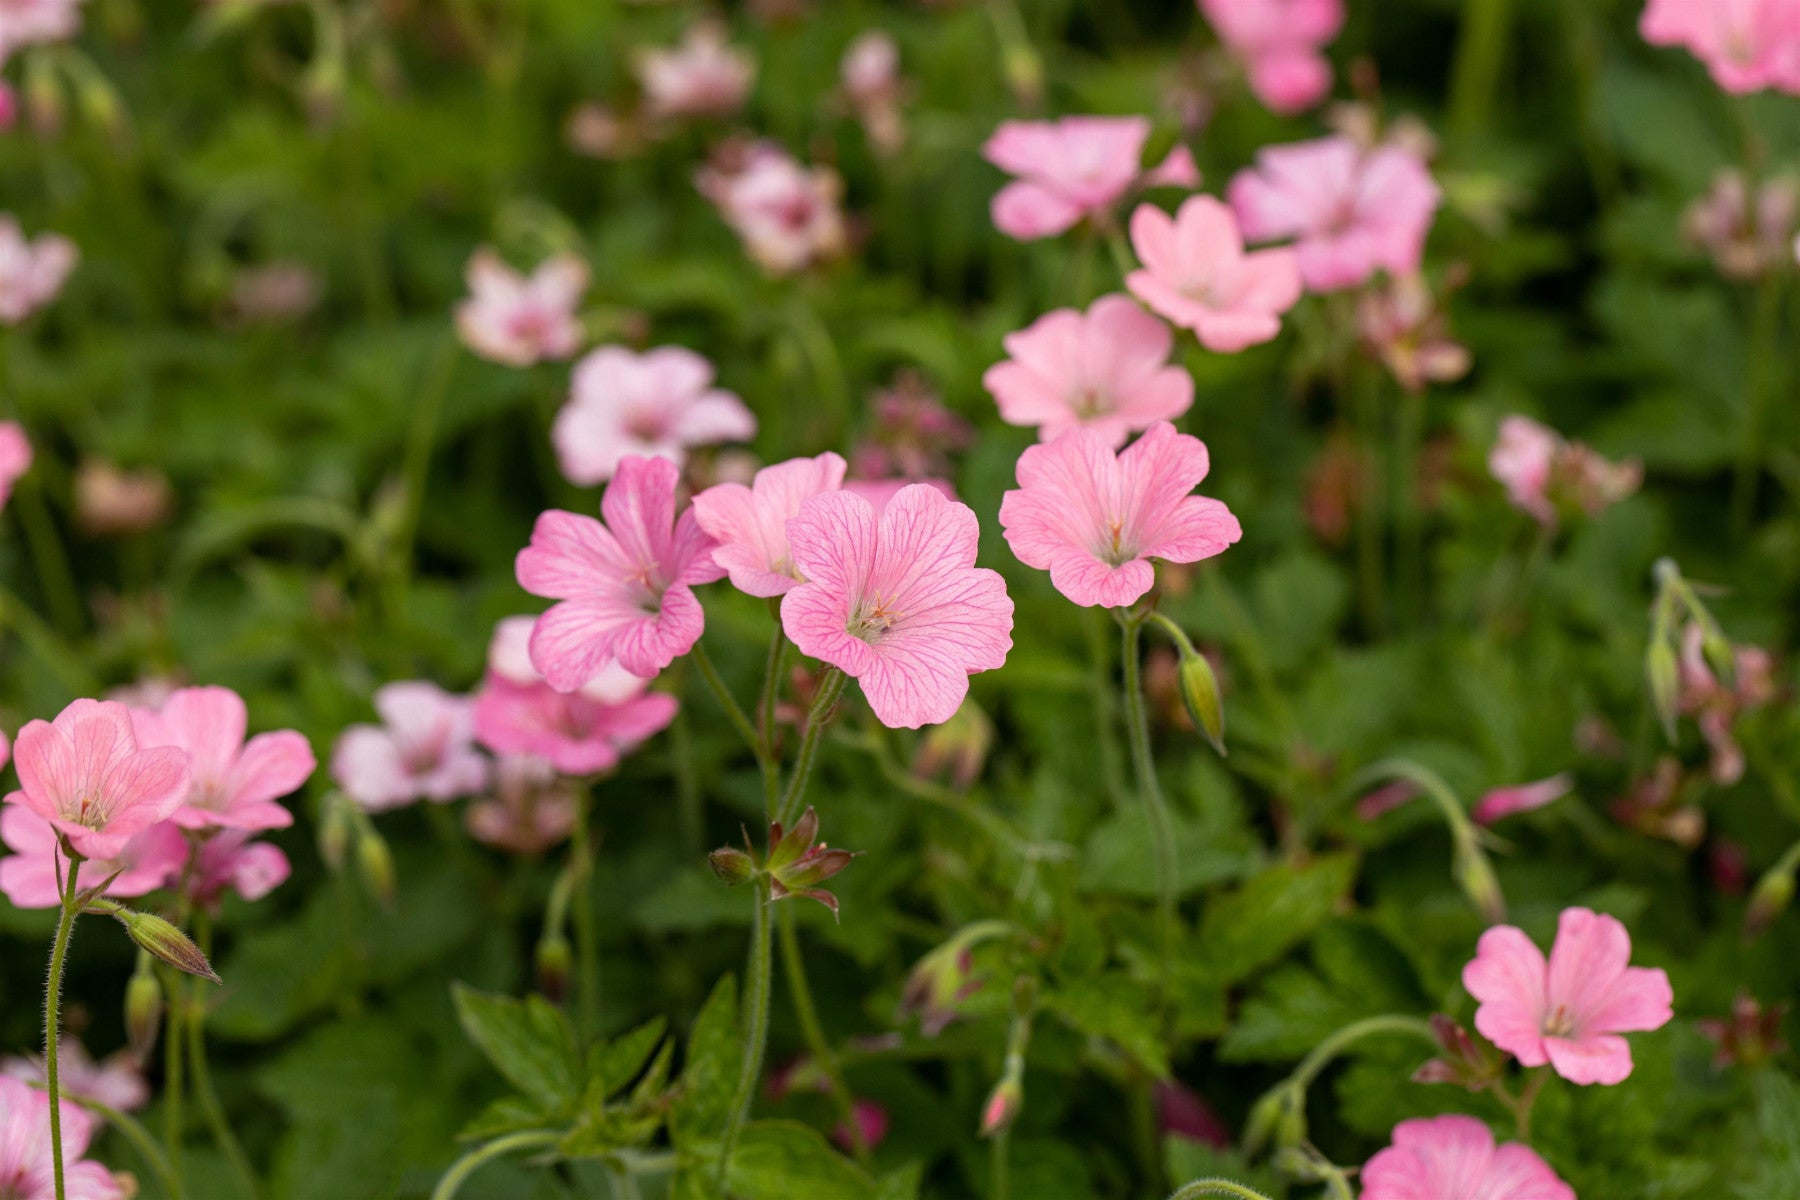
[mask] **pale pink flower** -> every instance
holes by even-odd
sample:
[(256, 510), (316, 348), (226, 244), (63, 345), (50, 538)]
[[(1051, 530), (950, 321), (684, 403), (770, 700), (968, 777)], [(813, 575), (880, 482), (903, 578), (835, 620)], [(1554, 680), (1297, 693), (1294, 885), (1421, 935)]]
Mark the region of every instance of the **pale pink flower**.
[(969, 674), (1001, 667), (1010, 648), (1013, 605), (997, 572), (975, 567), (979, 530), (974, 511), (924, 484), (903, 487), (879, 518), (870, 502), (843, 490), (809, 498), (787, 527), (794, 561), (806, 581), (784, 595), (780, 612), (786, 633), (802, 652), (831, 664), (860, 681), (876, 717), (890, 727), (915, 728), (949, 720), (967, 695)]
[(758, 141), (746, 149), (733, 149), (727, 161), (717, 161), (699, 173), (696, 186), (717, 207), (723, 220), (738, 234), (751, 258), (771, 274), (790, 274), (839, 255), (845, 248), (847, 235), (840, 204), (843, 183), (835, 171), (825, 167), (807, 168), (774, 143)]
[(634, 70), (644, 91), (647, 111), (657, 118), (724, 117), (741, 109), (755, 78), (755, 62), (747, 53), (728, 44), (721, 24), (702, 20), (691, 26), (680, 44), (674, 48), (644, 50), (635, 57)]
[(872, 416), (870, 427), (856, 445), (851, 458), (851, 473), (866, 480), (894, 476), (921, 483), (929, 476), (941, 476), (951, 471), (951, 456), (969, 447), (976, 433), (969, 422), (945, 406), (939, 393), (915, 371), (898, 371), (891, 385), (875, 392), (868, 401)]
[(1002, 338), (1009, 359), (987, 369), (982, 383), (995, 398), (1002, 419), (1013, 425), (1036, 426), (1041, 440), (1049, 442), (1072, 427), (1092, 428), (1114, 447), (1155, 421), (1175, 419), (1192, 407), (1193, 379), (1184, 368), (1168, 364), (1174, 340), (1167, 326), (1145, 312), (1127, 296), (1115, 294), (1099, 298), (1084, 314), (1073, 309), (1059, 309), (1044, 315), (1028, 327)]
[(304, 785), (317, 763), (306, 737), (292, 730), (261, 733), (246, 741), (247, 709), (240, 695), (224, 687), (193, 687), (176, 690), (158, 709), (136, 709), (132, 714), (135, 733), (141, 746), (176, 746), (188, 755), (191, 788), (171, 819), (182, 828), (195, 829), (222, 827), (257, 831), (291, 826), (292, 813), (278, 801)]
[[(54, 299), (76, 264), (78, 256), (75, 244), (56, 234), (43, 234), (31, 241), (25, 238), (15, 218), (0, 213), (0, 324), (16, 325)], [(5, 0), (0, 0), (0, 53), (6, 48), (8, 39)]]
[(318, 272), (304, 263), (295, 261), (276, 261), (238, 270), (231, 281), (230, 312), (239, 320), (272, 324), (296, 321), (315, 309), (323, 290)]
[(1331, 88), (1332, 66), (1320, 51), (1340, 32), (1345, 16), (1342, 0), (1199, 0), (1199, 6), (1223, 43), (1244, 66), (1252, 91), (1270, 110), (1284, 114), (1299, 113), (1321, 101)]
[(1197, 195), (1185, 200), (1174, 219), (1153, 205), (1140, 205), (1129, 222), (1133, 247), (1145, 267), (1127, 275), (1126, 286), (1152, 309), (1179, 325), (1193, 330), (1201, 344), (1216, 353), (1232, 353), (1272, 339), (1280, 332), (1280, 317), (1300, 298), (1302, 287), (1295, 251), (1283, 248), (1245, 253), (1243, 240), (1231, 210), (1211, 196)]
[(1497, 440), (1489, 455), (1490, 472), (1505, 488), (1512, 505), (1536, 519), (1547, 528), (1554, 528), (1564, 510), (1594, 515), (1634, 493), (1642, 479), (1642, 465), (1634, 459), (1618, 463), (1608, 461), (1583, 444), (1568, 442), (1555, 431), (1526, 417), (1515, 415), (1502, 419)]
[[(15, 1078), (0, 1077), (0, 1194), (15, 1200), (51, 1200), (55, 1195), (50, 1127), (50, 1101), (47, 1093)], [(93, 1135), (95, 1118), (75, 1104), (65, 1099), (60, 1102), (60, 1126), (65, 1167), (65, 1195), (68, 1200), (125, 1200), (128, 1194), (117, 1178), (100, 1163), (83, 1159)]]
[(892, 155), (902, 147), (907, 134), (899, 106), (905, 90), (900, 77), (898, 47), (891, 35), (879, 30), (871, 30), (859, 35), (846, 50), (840, 65), (841, 86), (846, 100), (865, 130), (871, 144), (881, 154)]
[(292, 868), (286, 854), (274, 844), (252, 840), (251, 830), (221, 830), (202, 842), (195, 851), (194, 870), (188, 881), (189, 895), (193, 903), (215, 910), (225, 891), (234, 891), (245, 901), (254, 902), (269, 894), (289, 877)]
[(1151, 122), (1145, 117), (1068, 116), (1056, 121), (1004, 121), (982, 147), (985, 159), (1017, 178), (994, 196), (990, 209), (996, 227), (1013, 239), (1032, 240), (1061, 234), (1085, 218), (1103, 217), (1140, 178), (1142, 151), (1151, 131)]
[(1357, 306), (1357, 329), (1365, 344), (1377, 354), (1403, 388), (1411, 392), (1422, 391), (1429, 382), (1451, 383), (1468, 374), (1472, 360), (1468, 348), (1450, 337), (1441, 297), (1435, 297), (1421, 276), (1397, 276), (1382, 288), (1369, 290), (1360, 297)]
[(560, 775), (550, 763), (534, 757), (502, 757), (495, 767), (496, 795), (470, 803), (465, 812), (465, 824), (471, 836), (485, 844), (519, 854), (537, 855), (571, 835), (580, 801), (574, 782)]
[(1663, 969), (1630, 967), (1630, 937), (1617, 919), (1577, 907), (1563, 910), (1549, 961), (1522, 931), (1512, 926), (1491, 927), (1479, 940), (1477, 956), (1463, 969), (1463, 984), (1480, 1003), (1475, 1016), (1475, 1027), (1499, 1048), (1515, 1055), (1524, 1067), (1552, 1065), (1558, 1074), (1577, 1084), (1617, 1084), (1629, 1075), (1633, 1066), (1628, 1043), (1619, 1033), (1655, 1030), (1672, 1018), (1672, 989)]
[(1380, 268), (1402, 276), (1419, 270), (1425, 241), (1441, 194), (1423, 161), (1404, 148), (1389, 143), (1366, 149), (1347, 136), (1338, 135), (1300, 143), (1265, 147), (1257, 155), (1257, 167), (1239, 172), (1229, 188), (1230, 201), (1248, 241), (1294, 238), (1300, 272), (1308, 290), (1323, 292), (1361, 285)]
[[(68, 860), (60, 851), (56, 830), (40, 816), (19, 804), (0, 807), (0, 839), (15, 853), (0, 860), (0, 890), (19, 908), (47, 908), (59, 905), (58, 879), (67, 876)], [(170, 822), (159, 822), (130, 837), (114, 855), (89, 859), (78, 872), (78, 886), (95, 886), (116, 875), (103, 894), (116, 899), (129, 899), (147, 894), (169, 883), (187, 861), (188, 842), (179, 829)]]
[(1650, 44), (1685, 47), (1706, 65), (1717, 85), (1728, 92), (1743, 94), (1771, 87), (1791, 93), (1800, 91), (1800, 4), (1792, 0), (1649, 0), (1639, 20), (1640, 35)]
[(153, 467), (127, 469), (103, 460), (89, 458), (82, 462), (76, 472), (74, 483), (77, 523), (85, 532), (101, 535), (133, 534), (154, 528), (168, 519), (173, 508), (173, 493), (166, 475)]
[(346, 794), (368, 811), (382, 811), (410, 804), (420, 799), (444, 802), (482, 790), (487, 781), (488, 762), (474, 747), (474, 700), (450, 693), (427, 680), (390, 683), (377, 690), (372, 701), (383, 725), (352, 725), (339, 736), (330, 765), (331, 777)]
[(1492, 790), (1484, 794), (1471, 811), (1472, 820), (1484, 825), (1514, 814), (1540, 808), (1570, 793), (1574, 786), (1574, 777), (1566, 772), (1540, 781)]
[(1131, 446), (1115, 454), (1105, 438), (1091, 430), (1075, 429), (1050, 443), (1027, 447), (1016, 465), (1020, 488), (1004, 494), (999, 515), (1007, 542), (1025, 565), (1049, 571), (1055, 587), (1078, 606), (1129, 606), (1150, 590), (1156, 578), (1151, 558), (1186, 564), (1219, 554), (1242, 537), (1239, 523), (1221, 501), (1189, 494), (1209, 472), (1208, 452), (1200, 439), (1178, 433), (1168, 422), (1157, 422)]
[(1458, 1114), (1402, 1121), (1393, 1131), (1392, 1145), (1373, 1156), (1362, 1170), (1362, 1200), (1576, 1200), (1576, 1194), (1535, 1151), (1523, 1143), (1511, 1142), (1497, 1146), (1489, 1126), (1475, 1118)]
[(80, 7), (84, 0), (0, 0), (0, 64), (23, 46), (59, 41), (72, 37), (80, 28), (81, 20)]
[(575, 353), (582, 341), (582, 325), (575, 311), (589, 280), (587, 264), (573, 254), (559, 254), (542, 262), (529, 277), (513, 270), (491, 248), (483, 247), (472, 254), (465, 272), (470, 295), (457, 306), (455, 317), (458, 332), (469, 349), (482, 357), (511, 366), (524, 367), (545, 359), (564, 359)]
[(714, 368), (703, 356), (682, 347), (661, 347), (639, 354), (618, 346), (602, 346), (582, 358), (573, 371), (571, 397), (556, 418), (551, 435), (563, 473), (572, 482), (587, 487), (612, 479), (621, 459), (629, 455), (664, 458), (681, 467), (690, 447), (754, 437), (757, 421), (736, 394), (713, 387)]
[[(94, 1060), (78, 1038), (66, 1033), (58, 1039), (59, 1088), (68, 1098), (99, 1103), (120, 1112), (130, 1112), (142, 1107), (149, 1098), (149, 1085), (128, 1051), (121, 1051), (100, 1062)], [(8, 1056), (0, 1062), (0, 1075), (27, 1083), (44, 1084), (47, 1078), (43, 1054)]]
[(755, 597), (781, 596), (802, 581), (792, 561), (786, 523), (798, 514), (806, 498), (842, 487), (846, 464), (841, 456), (828, 452), (812, 458), (797, 458), (758, 470), (750, 487), (735, 483), (720, 483), (696, 496), (692, 505), (701, 529), (718, 543), (713, 552), (714, 563), (726, 569), (735, 588)]
[(50, 722), (35, 719), (20, 730), (13, 752), (21, 788), (5, 797), (8, 804), (21, 804), (63, 833), (78, 852), (92, 858), (110, 858), (120, 853), (133, 836), (173, 815), (187, 793), (189, 777), (185, 753), (173, 747), (139, 748), (128, 708), (114, 702), (77, 699)]
[(1690, 622), (1683, 630), (1679, 659), (1680, 711), (1693, 717), (1711, 752), (1710, 772), (1717, 783), (1729, 786), (1742, 780), (1746, 760), (1731, 731), (1740, 713), (1770, 704), (1777, 695), (1771, 659), (1767, 651), (1755, 646), (1734, 647), (1734, 679), (1729, 686), (1715, 675), (1704, 652), (1705, 632), (1698, 623)]
[(579, 690), (614, 660), (634, 675), (650, 678), (692, 647), (703, 631), (704, 613), (691, 586), (716, 580), (726, 573), (712, 559), (712, 540), (702, 531), (691, 508), (675, 518), (678, 469), (666, 459), (625, 457), (600, 503), (604, 522), (560, 510), (547, 511), (538, 518), (530, 543), (516, 558), (519, 585), (532, 594), (560, 601), (539, 618), (530, 642), (530, 658), (552, 687), (560, 691)]
[(1800, 182), (1788, 174), (1767, 179), (1754, 188), (1739, 168), (1723, 168), (1715, 177), (1707, 192), (1684, 209), (1681, 226), (1684, 239), (1707, 252), (1721, 274), (1730, 279), (1749, 280), (1790, 267), (1792, 259), (1792, 241), (1800, 214)]
[[(542, 681), (521, 683), (491, 672), (477, 695), (474, 717), (476, 738), (491, 751), (500, 756), (532, 756), (543, 759), (565, 774), (579, 776), (612, 770), (623, 755), (667, 726), (677, 713), (678, 701), (668, 693), (644, 691), (647, 681), (628, 674), (614, 664), (582, 690), (563, 694)], [(615, 697), (601, 698), (594, 691), (613, 691), (608, 675), (630, 680), (631, 690)], [(595, 682), (604, 682), (604, 689), (595, 689)]]
[(22, 427), (16, 422), (4, 421), (0, 423), (0, 509), (3, 509), (9, 499), (14, 483), (29, 470), (33, 459), (32, 447)]

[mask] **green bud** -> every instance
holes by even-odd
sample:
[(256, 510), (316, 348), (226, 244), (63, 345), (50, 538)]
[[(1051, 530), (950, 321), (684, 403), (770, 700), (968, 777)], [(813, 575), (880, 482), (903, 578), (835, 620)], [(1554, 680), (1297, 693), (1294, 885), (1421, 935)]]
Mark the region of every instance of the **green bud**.
[(1218, 682), (1210, 662), (1204, 655), (1183, 645), (1181, 649), (1178, 674), (1181, 699), (1190, 717), (1219, 755), (1225, 756), (1227, 752), (1224, 740), (1224, 715)]
[(216, 984), (222, 982), (196, 944), (174, 924), (153, 914), (121, 910), (118, 916), (135, 944), (158, 959), (188, 974), (206, 979)]
[(1754, 938), (1764, 932), (1770, 924), (1788, 908), (1794, 896), (1796, 885), (1793, 867), (1785, 858), (1761, 878), (1755, 888), (1745, 916), (1744, 931), (1746, 937)]
[(1460, 834), (1456, 836), (1452, 873), (1458, 885), (1473, 905), (1490, 924), (1497, 924), (1506, 917), (1506, 903), (1497, 877), (1487, 856), (1476, 842), (1473, 834)]
[(1736, 687), (1736, 653), (1730, 642), (1716, 625), (1709, 621), (1703, 625), (1702, 650), (1704, 658), (1716, 679), (1723, 688), (1730, 689)]
[(345, 806), (350, 802), (340, 794), (334, 792), (326, 798), (321, 815), (318, 833), (318, 847), (321, 858), (328, 868), (334, 871), (341, 869), (347, 857), (350, 840), (354, 834), (351, 815)]
[(535, 964), (538, 989), (547, 999), (559, 1004), (567, 997), (573, 955), (569, 940), (559, 931), (547, 931), (536, 945)]
[(129, 980), (125, 998), (125, 1023), (130, 1054), (141, 1063), (147, 1061), (155, 1046), (164, 1010), (164, 997), (161, 985), (147, 958), (140, 957), (138, 967)]
[(371, 828), (364, 831), (357, 841), (357, 864), (359, 873), (366, 887), (384, 908), (392, 909), (395, 903), (397, 887), (393, 860), (385, 839)]
[(734, 886), (750, 881), (758, 872), (757, 865), (748, 853), (732, 847), (722, 847), (710, 853), (708, 857), (709, 864), (715, 875), (729, 886)]
[(1304, 1094), (1290, 1082), (1284, 1082), (1262, 1096), (1253, 1107), (1246, 1122), (1242, 1136), (1242, 1149), (1246, 1157), (1254, 1157), (1266, 1146), (1271, 1144), (1278, 1150), (1303, 1143), (1307, 1135)]
[(1023, 1104), (1023, 1092), (1021, 1080), (1009, 1073), (999, 1083), (990, 1094), (983, 1107), (979, 1135), (985, 1137), (992, 1136), (1008, 1128), (1016, 1121)]
[(1679, 670), (1675, 649), (1669, 641), (1659, 638), (1651, 642), (1646, 655), (1646, 671), (1651, 703), (1668, 740), (1672, 743), (1677, 740), (1676, 723), (1679, 707)]

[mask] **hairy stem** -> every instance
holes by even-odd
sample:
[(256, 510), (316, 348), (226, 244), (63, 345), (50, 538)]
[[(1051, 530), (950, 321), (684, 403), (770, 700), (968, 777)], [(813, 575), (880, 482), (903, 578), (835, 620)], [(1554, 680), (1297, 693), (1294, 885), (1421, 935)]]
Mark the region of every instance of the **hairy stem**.
[(1168, 1200), (1199, 1200), (1203, 1197), (1223, 1196), (1236, 1198), (1240, 1200), (1269, 1200), (1263, 1194), (1245, 1185), (1224, 1178), (1213, 1178), (1194, 1181), (1185, 1185), (1171, 1195)]
[(547, 1130), (533, 1130), (521, 1132), (498, 1138), (469, 1152), (455, 1162), (443, 1176), (432, 1193), (430, 1200), (451, 1200), (470, 1176), (487, 1162), (518, 1150), (550, 1145), (562, 1136), (560, 1132)]
[(771, 897), (768, 879), (760, 878), (755, 881), (755, 909), (748, 969), (749, 988), (744, 1000), (745, 1043), (741, 1071), (722, 1145), (717, 1189), (723, 1194), (737, 1143), (755, 1096), (760, 1078), (767, 1040), (771, 985)]
[(1122, 616), (1124, 695), (1132, 754), (1151, 838), (1160, 912), (1160, 984), (1165, 1010), (1172, 987), (1171, 981), (1176, 933), (1176, 858), (1173, 825), (1159, 785), (1152, 751), (1140, 670), (1141, 634), (1144, 616)]
[(704, 648), (703, 642), (696, 642), (689, 656), (732, 725), (742, 738), (767, 773), (767, 755), (752, 723), (731, 693)]
[(804, 797), (825, 725), (843, 692), (848, 680), (842, 670), (832, 666), (825, 674), (807, 717), (805, 730), (796, 758), (789, 784), (776, 815), (776, 820), (786, 827), (801, 810), (800, 805)]
[(61, 1098), (59, 1072), (60, 1004), (65, 959), (78, 909), (77, 879), (82, 858), (71, 853), (67, 875), (63, 885), (60, 917), (53, 943), (48, 972), (44, 1010), (45, 1016), (45, 1057), (51, 1139), (53, 1155), (53, 1181), (56, 1200), (65, 1200), (65, 1176), (60, 1111)]

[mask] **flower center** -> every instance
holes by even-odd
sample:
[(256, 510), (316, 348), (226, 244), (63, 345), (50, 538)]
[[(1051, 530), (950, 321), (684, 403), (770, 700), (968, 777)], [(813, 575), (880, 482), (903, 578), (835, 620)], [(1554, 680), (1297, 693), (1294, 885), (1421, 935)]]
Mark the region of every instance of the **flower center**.
[(870, 607), (861, 608), (852, 615), (846, 626), (846, 632), (872, 645), (877, 643), (901, 618), (901, 614), (890, 610), (891, 601), (879, 600)]
[(1109, 540), (1097, 556), (1115, 568), (1138, 557), (1137, 548), (1129, 544), (1123, 535), (1123, 518), (1109, 518)]
[(1100, 389), (1091, 387), (1082, 390), (1071, 398), (1071, 407), (1075, 414), (1082, 419), (1089, 419), (1110, 413), (1113, 407), (1112, 398)]
[(1543, 1035), (1549, 1037), (1565, 1038), (1574, 1032), (1575, 1024), (1573, 1016), (1565, 1005), (1558, 1004), (1543, 1021)]
[(624, 423), (626, 431), (633, 437), (644, 442), (659, 442), (668, 434), (669, 420), (667, 416), (653, 408), (645, 407), (632, 412)]

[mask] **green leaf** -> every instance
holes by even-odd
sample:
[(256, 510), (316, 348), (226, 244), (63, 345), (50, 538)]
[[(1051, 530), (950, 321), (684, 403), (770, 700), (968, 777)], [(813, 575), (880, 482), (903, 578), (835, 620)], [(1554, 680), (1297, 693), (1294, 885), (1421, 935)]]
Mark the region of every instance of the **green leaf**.
[(458, 1133), (458, 1141), (482, 1141), (502, 1135), (540, 1127), (543, 1123), (544, 1115), (538, 1107), (517, 1096), (506, 1096), (491, 1102)]
[(924, 1163), (916, 1161), (904, 1165), (879, 1177), (874, 1195), (879, 1200), (918, 1200), (924, 1173)]
[(724, 1130), (741, 1067), (741, 1039), (739, 1031), (736, 977), (727, 973), (714, 988), (697, 1017), (689, 1034), (686, 1056), (671, 1117), (671, 1129), (679, 1146), (685, 1140), (716, 1136)]
[(1312, 971), (1296, 963), (1284, 964), (1265, 976), (1239, 1010), (1236, 1022), (1220, 1044), (1220, 1056), (1228, 1061), (1279, 1061), (1299, 1058), (1331, 1033), (1360, 1018), (1384, 1013), (1423, 1011), (1429, 1004), (1406, 957), (1378, 930), (1358, 921), (1334, 921), (1322, 927), (1311, 941)]
[(1239, 890), (1214, 900), (1207, 909), (1199, 932), (1196, 958), (1200, 968), (1224, 983), (1238, 982), (1281, 955), (1325, 920), (1348, 892), (1355, 878), (1356, 859), (1346, 853), (1317, 858), (1305, 866), (1278, 865), (1257, 875)]
[(875, 1182), (853, 1162), (832, 1148), (823, 1136), (810, 1126), (788, 1121), (756, 1121), (744, 1125), (727, 1176), (727, 1189), (739, 1200), (793, 1200), (799, 1196), (850, 1200), (877, 1195)]
[(1073, 981), (1048, 992), (1044, 1000), (1045, 1007), (1059, 1015), (1082, 1033), (1114, 1042), (1158, 1078), (1168, 1078), (1169, 1067), (1155, 1013), (1146, 1003), (1142, 988), (1121, 975), (1108, 975)]
[(579, 1060), (574, 1033), (566, 1014), (535, 994), (523, 1000), (480, 992), (459, 983), (452, 985), (452, 997), (464, 1031), (502, 1075), (550, 1114), (570, 1111), (579, 1096), (582, 1084), (577, 1068)]
[(637, 1077), (652, 1054), (663, 1041), (667, 1025), (666, 1019), (659, 1016), (618, 1038), (597, 1047), (590, 1053), (589, 1074), (590, 1091), (598, 1083), (602, 1097), (610, 1097)]

